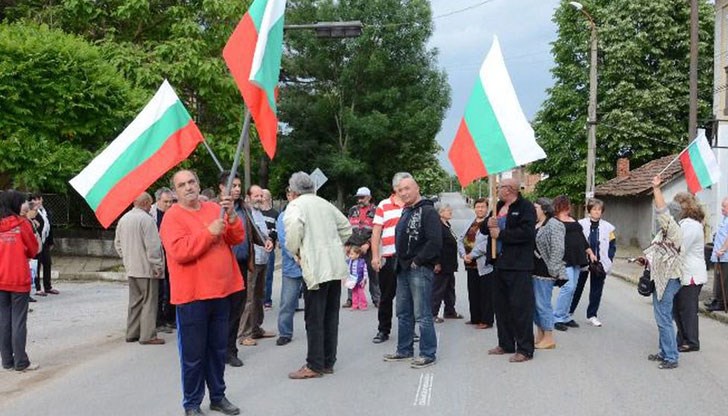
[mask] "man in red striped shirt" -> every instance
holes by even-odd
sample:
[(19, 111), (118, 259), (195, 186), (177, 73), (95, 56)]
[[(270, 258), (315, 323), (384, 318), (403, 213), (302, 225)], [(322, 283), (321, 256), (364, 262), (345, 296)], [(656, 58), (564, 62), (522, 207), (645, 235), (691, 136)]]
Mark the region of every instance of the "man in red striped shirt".
[(395, 239), (395, 229), (401, 215), (404, 203), (397, 195), (396, 190), (401, 180), (412, 177), (411, 173), (399, 172), (394, 175), (392, 182), (394, 192), (390, 197), (381, 201), (377, 207), (374, 217), (371, 242), (372, 260), (372, 266), (379, 274), (380, 299), (378, 311), (378, 332), (373, 339), (373, 343), (381, 343), (388, 340), (391, 331), (393, 302), (396, 292), (396, 262)]

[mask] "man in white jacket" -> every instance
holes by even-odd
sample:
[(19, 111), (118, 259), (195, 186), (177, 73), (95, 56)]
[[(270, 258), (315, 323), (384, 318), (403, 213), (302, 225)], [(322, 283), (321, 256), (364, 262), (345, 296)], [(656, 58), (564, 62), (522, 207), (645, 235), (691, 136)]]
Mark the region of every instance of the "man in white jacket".
[(351, 225), (346, 217), (334, 206), (327, 201), (315, 195), (315, 185), (309, 175), (303, 172), (297, 172), (292, 175), (289, 181), (289, 187), (294, 199), (289, 203), (283, 219), (286, 237), (285, 245), (287, 250), (300, 262), (305, 288), (304, 294), (305, 306), (305, 318), (308, 346), (306, 364), (298, 370), (289, 374), (290, 379), (305, 379), (319, 377), (325, 374), (332, 374), (336, 358), (338, 339), (339, 305), (341, 293), (341, 280), (346, 278), (348, 274), (344, 245), (352, 233)]

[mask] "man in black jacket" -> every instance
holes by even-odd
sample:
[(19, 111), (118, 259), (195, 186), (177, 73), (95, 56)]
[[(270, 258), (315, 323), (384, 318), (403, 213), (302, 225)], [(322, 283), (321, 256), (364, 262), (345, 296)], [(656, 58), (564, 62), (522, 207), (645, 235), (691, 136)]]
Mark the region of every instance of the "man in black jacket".
[(534, 299), (532, 283), (533, 257), (535, 242), (536, 213), (533, 204), (522, 197), (519, 192), (519, 183), (512, 178), (501, 181), (498, 187), (499, 200), (496, 211), (497, 216), (491, 216), (480, 231), (497, 239), (497, 256), (495, 262), (494, 304), (497, 323), (498, 345), (487, 352), (491, 355), (502, 355), (508, 353), (516, 353), (508, 360), (515, 363), (528, 361), (533, 357), (534, 347), (533, 325)]
[(396, 308), (398, 320), (398, 343), (396, 353), (384, 355), (385, 361), (409, 361), (414, 355), (414, 323), (420, 322), (420, 356), (412, 361), (411, 368), (424, 368), (434, 364), (436, 359), (437, 342), (431, 309), (433, 269), (438, 262), (442, 246), (442, 228), (439, 216), (431, 201), (422, 198), (417, 184), (412, 177), (408, 177), (400, 181), (396, 188), (397, 195), (404, 203), (404, 209), (395, 231), (395, 243), (397, 255), (397, 279)]

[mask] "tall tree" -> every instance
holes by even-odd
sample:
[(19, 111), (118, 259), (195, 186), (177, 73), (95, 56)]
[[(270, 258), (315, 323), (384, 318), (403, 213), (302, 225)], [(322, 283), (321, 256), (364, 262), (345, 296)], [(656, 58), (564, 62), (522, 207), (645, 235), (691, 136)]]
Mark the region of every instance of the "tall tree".
[(310, 32), (287, 32), (286, 39), (287, 51), (283, 61), (284, 82), (281, 91), (281, 118), (286, 124), (279, 146), (280, 152), (271, 165), (271, 181), (277, 185), (295, 170), (310, 171), (319, 166), (334, 184), (322, 188), (324, 195), (337, 198), (340, 203), (359, 186), (370, 186), (380, 196), (388, 195), (392, 175), (400, 170), (421, 171), (438, 163), (435, 156), (440, 149), (435, 139), (449, 101), (449, 88), (444, 74), (436, 68), (436, 52), (425, 45), (432, 33), (432, 18), (429, 2), (425, 0), (290, 0), (287, 23), (360, 20), (365, 24), (362, 36), (354, 39), (320, 39)]
[[(630, 149), (632, 166), (639, 166), (655, 158), (676, 152), (687, 145), (689, 80), (689, 3), (684, 0), (594, 0), (582, 2), (595, 19), (599, 35), (598, 88), (598, 106), (596, 184), (614, 177), (614, 167), (620, 150)], [(531, 164), (530, 171), (548, 174), (548, 178), (538, 184), (537, 192), (546, 195), (568, 194), (576, 200), (582, 200), (585, 184), (586, 160), (586, 128), (589, 83), (589, 25), (582, 15), (565, 0), (556, 11), (553, 19), (558, 27), (558, 36), (552, 47), (555, 63), (553, 70), (554, 84), (536, 117), (534, 126), (538, 140), (548, 155), (547, 159)], [(711, 118), (713, 62), (713, 39), (714, 11), (706, 0), (700, 2), (699, 121)]]
[(10, 186), (25, 189), (65, 192), (66, 182), (86, 164), (95, 150), (103, 146), (104, 142), (115, 135), (119, 126), (124, 126), (143, 102), (143, 94), (132, 86), (104, 57), (99, 49), (78, 37), (32, 23), (27, 24), (0, 24), (0, 97), (0, 174), (0, 190)]
[[(66, 32), (76, 34), (99, 46), (105, 59), (136, 87), (146, 92), (145, 99), (150, 99), (164, 78), (168, 79), (195, 119), (201, 130), (224, 164), (230, 166), (242, 124), (243, 102), (221, 57), (222, 47), (251, 2), (244, 0), (109, 0), (101, 2), (94, 0), (17, 0), (14, 5), (3, 10), (6, 21), (35, 21)], [(218, 172), (209, 155), (201, 146), (186, 164), (197, 169), (204, 185), (215, 186)], [(124, 122), (100, 119), (97, 124), (111, 127), (118, 134), (131, 119)], [(98, 149), (89, 143), (88, 149), (95, 153)], [(257, 144), (253, 146), (255, 155), (261, 150)], [(114, 135), (102, 137), (108, 141)]]

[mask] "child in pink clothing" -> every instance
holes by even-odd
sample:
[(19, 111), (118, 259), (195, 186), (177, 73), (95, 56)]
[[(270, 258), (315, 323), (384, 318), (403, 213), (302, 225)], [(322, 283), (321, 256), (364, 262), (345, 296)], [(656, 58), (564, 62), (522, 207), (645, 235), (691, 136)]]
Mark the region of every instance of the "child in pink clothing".
[(349, 250), (348, 259), (349, 278), (347, 279), (346, 286), (352, 290), (352, 310), (358, 309), (365, 310), (367, 309), (367, 302), (365, 289), (368, 278), (368, 272), (365, 259), (361, 257), (361, 248), (357, 246), (351, 246)]

